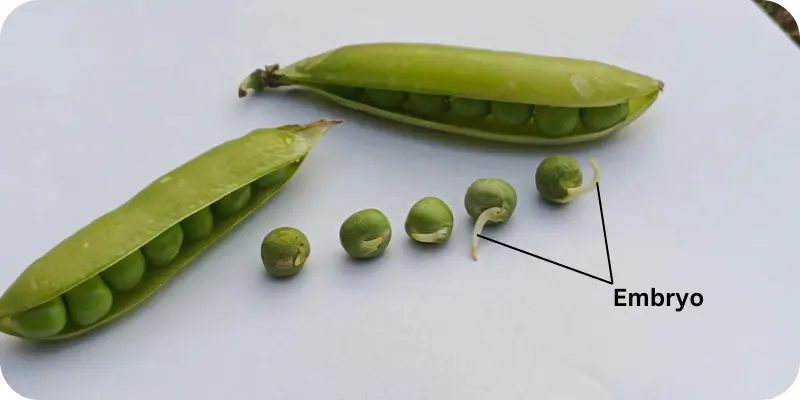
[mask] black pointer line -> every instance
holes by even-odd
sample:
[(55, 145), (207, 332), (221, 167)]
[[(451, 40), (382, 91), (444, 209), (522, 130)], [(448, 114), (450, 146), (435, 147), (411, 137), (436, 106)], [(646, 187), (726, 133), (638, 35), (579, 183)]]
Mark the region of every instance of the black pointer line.
[(587, 273), (567, 266), (565, 265), (548, 259), (512, 246), (495, 240), (479, 234), (477, 236), (481, 238), (505, 247), (547, 262), (561, 267), (580, 274), (609, 284), (613, 284), (614, 283), (606, 280)]
[(613, 272), (612, 270), (610, 256), (608, 242), (605, 223), (601, 197), (599, 185), (599, 181), (596, 185), (598, 201), (603, 231), (605, 246), (606, 253), (609, 270), (610, 281), (609, 283), (613, 285), (614, 280), (613, 277)]
[(599, 205), (603, 230), (606, 253), (609, 267), (609, 271), (610, 281), (570, 267), (552, 260), (540, 256), (501, 242), (479, 234), (477, 236), (483, 239), (505, 247), (541, 260), (566, 269), (602, 282), (613, 285), (613, 275), (611, 267), (610, 256), (604, 218), (602, 208), (602, 204), (599, 186), (599, 183), (596, 184), (597, 189)]

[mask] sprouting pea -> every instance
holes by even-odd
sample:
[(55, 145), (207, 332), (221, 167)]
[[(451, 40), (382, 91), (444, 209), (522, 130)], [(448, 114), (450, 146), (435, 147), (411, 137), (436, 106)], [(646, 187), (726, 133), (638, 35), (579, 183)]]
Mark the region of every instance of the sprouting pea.
[(67, 312), (62, 298), (60, 296), (43, 304), (11, 317), (11, 323), (13, 328), (18, 334), (28, 338), (36, 339), (48, 337), (58, 333), (67, 325)]
[(182, 246), (184, 238), (184, 233), (179, 223), (169, 228), (158, 236), (143, 246), (142, 250), (146, 258), (153, 266), (160, 267), (167, 265), (178, 255)]
[(481, 178), (474, 181), (468, 188), (466, 192), (464, 202), (466, 210), (469, 216), (476, 220), (473, 231), (471, 247), (473, 259), (478, 260), (477, 250), (479, 239), (478, 235), (486, 224), (497, 224), (502, 223), (510, 219), (515, 210), (517, 202), (517, 194), (514, 188), (506, 181), (496, 178)]
[(580, 119), (587, 131), (592, 132), (605, 130), (617, 124), (622, 121), (627, 117), (629, 108), (629, 102), (623, 103), (611, 106), (583, 108), (580, 109)]
[(490, 113), (490, 101), (461, 98), (457, 97), (450, 100), (450, 109), (453, 114), (460, 117), (469, 119), (485, 117)]
[(252, 193), (252, 189), (250, 185), (247, 185), (225, 196), (213, 204), (211, 206), (212, 211), (216, 214), (222, 217), (228, 217), (245, 207), (250, 200)]
[(451, 209), (445, 202), (438, 198), (434, 197), (425, 197), (416, 202), (411, 208), (408, 213), (405, 222), (405, 231), (411, 238), (419, 242), (426, 243), (433, 243), (437, 244), (446, 242), (451, 235), (454, 223), (454, 217)]
[(110, 311), (113, 304), (113, 295), (111, 290), (104, 282), (101, 277), (96, 275), (68, 291), (64, 295), (67, 310), (72, 321), (81, 326), (89, 325), (101, 319)]
[(531, 118), (534, 111), (534, 106), (529, 104), (500, 102), (493, 101), (491, 104), (491, 114), (499, 121), (506, 124), (515, 125), (519, 125), (525, 123)]
[(553, 137), (563, 136), (572, 134), (576, 127), (579, 119), (579, 109), (567, 107), (560, 107), (538, 106), (535, 109), (534, 122), (539, 130), (545, 135)]
[(261, 256), (262, 262), (268, 274), (277, 277), (287, 277), (295, 275), (300, 272), (309, 256), (311, 249), (309, 241), (306, 235), (298, 229), (291, 227), (279, 227), (269, 232), (262, 241), (261, 248)]
[(409, 93), (408, 102), (411, 109), (420, 114), (433, 117), (445, 114), (448, 110), (449, 104), (448, 106), (447, 96), (413, 93)]
[(383, 254), (390, 242), (392, 235), (392, 231), (390, 222), (386, 216), (380, 211), (373, 208), (358, 211), (347, 218), (340, 227), (339, 236), (341, 245), (350, 256), (361, 259), (378, 257)]
[(206, 207), (185, 219), (180, 223), (184, 234), (184, 240), (188, 243), (193, 243), (205, 238), (212, 233), (214, 226), (214, 217), (210, 208)]
[(144, 255), (141, 250), (137, 249), (130, 254), (99, 274), (112, 289), (119, 291), (124, 291), (132, 289), (141, 281), (146, 269), (146, 263)]
[(593, 169), (594, 175), (592, 182), (586, 185), (582, 186), (583, 178), (581, 168), (579, 164), (574, 158), (564, 155), (554, 155), (548, 157), (541, 162), (537, 168), (535, 175), (535, 184), (538, 191), (543, 198), (554, 203), (566, 203), (571, 201), (594, 188), (599, 180), (600, 174), (599, 167), (594, 159), (590, 159), (590, 163)]

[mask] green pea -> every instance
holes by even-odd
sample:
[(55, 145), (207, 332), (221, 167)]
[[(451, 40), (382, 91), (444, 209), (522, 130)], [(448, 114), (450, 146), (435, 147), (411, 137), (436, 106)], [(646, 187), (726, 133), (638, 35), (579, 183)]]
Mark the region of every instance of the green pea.
[(283, 168), (271, 173), (253, 182), (253, 186), (258, 189), (262, 189), (267, 188), (280, 183), (284, 181), (289, 175), (291, 171), (287, 168)]
[(548, 157), (541, 162), (537, 168), (535, 175), (535, 183), (537, 190), (544, 199), (554, 203), (567, 203), (596, 187), (600, 174), (599, 167), (593, 159), (589, 159), (594, 171), (593, 180), (588, 184), (582, 187), (583, 178), (581, 168), (578, 162), (574, 158), (564, 155), (554, 155)]
[(252, 188), (248, 185), (227, 195), (219, 200), (211, 206), (213, 212), (221, 217), (229, 217), (246, 206), (250, 199), (252, 194)]
[(405, 103), (408, 95), (407, 92), (376, 89), (366, 89), (366, 93), (372, 101), (380, 107), (389, 108), (398, 108)]
[(490, 101), (461, 98), (456, 98), (452, 98), (450, 102), (450, 108), (452, 113), (457, 116), (468, 119), (481, 118), (487, 116), (490, 112)]
[(491, 114), (500, 122), (511, 125), (520, 125), (528, 121), (532, 116), (534, 109), (533, 105), (517, 103), (510, 103), (493, 101), (491, 104)]
[(179, 253), (183, 243), (184, 238), (184, 234), (179, 224), (177, 224), (169, 228), (141, 248), (147, 260), (153, 265), (157, 267), (161, 267), (170, 263)]
[(471, 246), (473, 259), (478, 260), (477, 250), (479, 241), (479, 235), (486, 224), (497, 224), (505, 222), (512, 217), (517, 205), (517, 194), (514, 188), (506, 181), (496, 178), (481, 178), (474, 181), (467, 189), (464, 200), (465, 208), (469, 216), (476, 221), (473, 229)]
[(11, 323), (14, 330), (18, 334), (31, 339), (39, 339), (55, 335), (62, 331), (67, 323), (67, 315), (66, 308), (60, 296), (41, 305), (11, 317)]
[(261, 248), (261, 256), (262, 262), (268, 274), (277, 277), (287, 277), (295, 275), (300, 272), (309, 256), (311, 249), (309, 241), (305, 234), (296, 228), (288, 227), (280, 227), (269, 232), (262, 241)]
[(408, 100), (410, 109), (420, 114), (433, 117), (445, 114), (448, 110), (447, 96), (413, 93), (409, 93), (409, 97)]
[(575, 131), (579, 118), (579, 109), (575, 108), (561, 107), (537, 106), (535, 109), (534, 122), (538, 128), (543, 134), (554, 137), (563, 136), (571, 134)]
[(392, 234), (391, 225), (387, 217), (381, 211), (371, 208), (359, 211), (348, 217), (343, 223), (340, 228), (339, 234), (340, 242), (345, 251), (352, 257), (360, 259), (373, 258), (382, 255), (389, 244), (391, 240)]
[(65, 303), (71, 320), (77, 324), (83, 326), (89, 325), (96, 322), (102, 318), (110, 311), (113, 304), (113, 295), (111, 290), (98, 275), (91, 278), (68, 291), (64, 295)]
[(99, 273), (104, 281), (113, 289), (119, 291), (126, 291), (134, 288), (141, 281), (146, 269), (146, 261), (142, 251), (136, 250), (107, 269)]
[(454, 223), (454, 217), (451, 209), (445, 202), (438, 198), (434, 197), (425, 197), (416, 202), (410, 209), (405, 222), (405, 231), (411, 238), (419, 242), (426, 243), (433, 243), (437, 244), (446, 242), (451, 235)]
[(194, 243), (207, 237), (212, 233), (214, 226), (214, 216), (210, 208), (206, 207), (186, 218), (180, 223), (184, 236), (184, 241), (187, 243)]
[(352, 87), (337, 85), (326, 85), (325, 89), (341, 97), (348, 99), (357, 99), (361, 94), (364, 88), (356, 87)]
[(580, 111), (580, 119), (587, 131), (592, 132), (605, 130), (617, 124), (622, 121), (627, 117), (629, 106), (627, 102), (618, 105), (603, 107), (581, 108)]

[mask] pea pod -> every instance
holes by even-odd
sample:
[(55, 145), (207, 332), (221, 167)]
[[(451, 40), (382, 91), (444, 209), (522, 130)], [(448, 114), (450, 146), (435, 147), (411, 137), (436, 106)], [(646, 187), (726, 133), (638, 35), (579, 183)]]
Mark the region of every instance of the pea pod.
[(280, 87), (308, 90), (346, 107), (391, 120), (430, 129), (494, 141), (535, 145), (561, 145), (598, 140), (619, 131), (642, 116), (658, 98), (664, 85), (662, 81), (612, 65), (596, 61), (436, 44), (410, 43), (367, 43), (344, 46), (303, 59), (283, 68), (276, 64), (251, 72), (239, 86), (239, 97)]
[[(54, 340), (75, 337), (115, 320), (150, 297), (192, 261), (258, 209), (281, 189), (301, 166), (307, 155), (323, 135), (340, 121), (324, 119), (303, 125), (289, 125), (252, 131), (241, 137), (222, 143), (155, 180), (119, 207), (99, 217), (61, 242), (25, 269), (0, 298), (0, 331), (13, 336), (31, 339)], [(269, 185), (250, 185), (272, 174), (281, 178), (272, 180)], [(146, 265), (142, 274), (139, 270), (143, 261)]]

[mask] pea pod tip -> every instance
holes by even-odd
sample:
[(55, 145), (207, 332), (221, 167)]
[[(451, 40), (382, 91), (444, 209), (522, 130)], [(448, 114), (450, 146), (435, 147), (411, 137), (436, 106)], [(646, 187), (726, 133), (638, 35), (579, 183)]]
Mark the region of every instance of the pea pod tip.
[(265, 66), (263, 69), (257, 69), (249, 74), (241, 83), (238, 89), (238, 97), (242, 98), (246, 96), (250, 93), (256, 93), (261, 92), (268, 88), (275, 88), (287, 85), (280, 80), (280, 75), (276, 74), (280, 67), (278, 63)]

